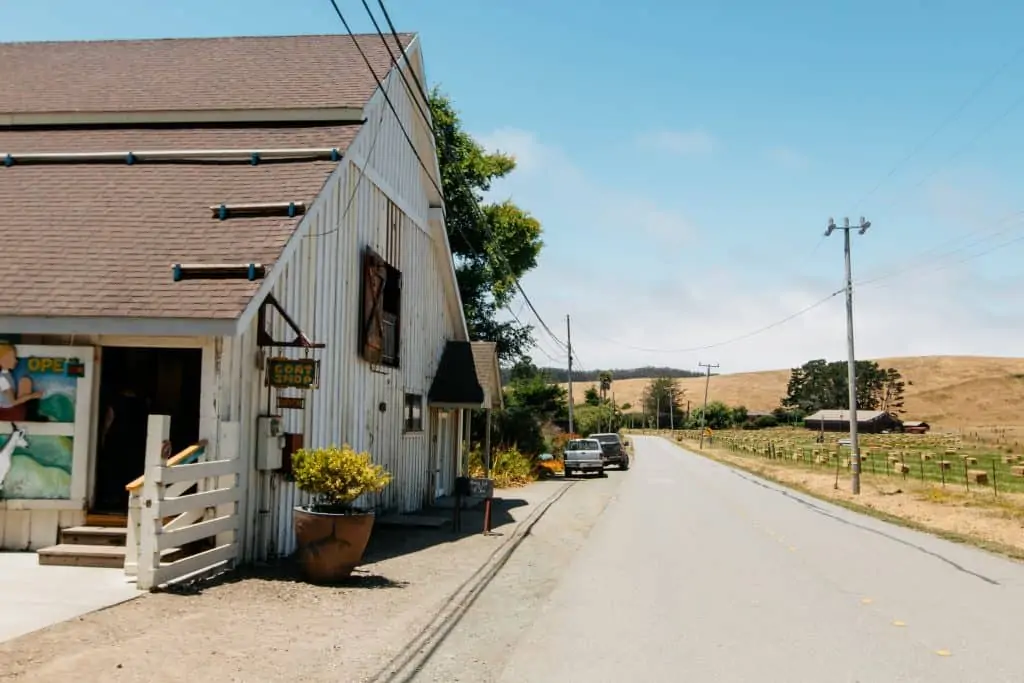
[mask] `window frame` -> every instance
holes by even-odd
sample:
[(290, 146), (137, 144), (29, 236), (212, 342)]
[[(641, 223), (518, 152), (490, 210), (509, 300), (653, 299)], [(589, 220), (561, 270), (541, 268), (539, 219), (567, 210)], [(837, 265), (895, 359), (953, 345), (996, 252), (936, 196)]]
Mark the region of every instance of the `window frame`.
[(410, 392), (405, 392), (403, 406), (403, 433), (408, 434), (421, 434), (424, 432), (423, 407), (423, 394)]

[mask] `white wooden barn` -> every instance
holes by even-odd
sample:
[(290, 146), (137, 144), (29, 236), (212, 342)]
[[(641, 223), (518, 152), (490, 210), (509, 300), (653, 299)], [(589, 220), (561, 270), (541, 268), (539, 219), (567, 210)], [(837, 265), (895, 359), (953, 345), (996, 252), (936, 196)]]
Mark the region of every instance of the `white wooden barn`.
[[(392, 471), (393, 484), (367, 504), (383, 511), (411, 512), (450, 492), (462, 460), (469, 410), (498, 405), (501, 390), (494, 345), (469, 341), (446, 230), (433, 138), (398, 70), (413, 71), (426, 83), (419, 39), (406, 33), (397, 69), (378, 35), (357, 36), (398, 113), (397, 120), (349, 36), (323, 36), (0, 44), (6, 92), (0, 104), (0, 229), (8, 268), (0, 273), (0, 407), (0, 453), (0, 549), (40, 551), (41, 562), (127, 566), (155, 584), (222, 562), (261, 560), (293, 552), (292, 510), (301, 501), (287, 475), (288, 452), (297, 447), (349, 443)], [(268, 387), (302, 380), (317, 360), (312, 389)], [(411, 135), (426, 172), (401, 131)]]

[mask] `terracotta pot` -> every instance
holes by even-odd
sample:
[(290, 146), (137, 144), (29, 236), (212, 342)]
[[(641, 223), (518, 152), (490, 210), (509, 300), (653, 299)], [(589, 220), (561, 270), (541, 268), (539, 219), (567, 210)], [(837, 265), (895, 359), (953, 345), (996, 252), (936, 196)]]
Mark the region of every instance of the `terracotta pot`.
[(332, 583), (347, 578), (360, 563), (372, 531), (374, 520), (374, 512), (342, 514), (315, 512), (297, 506), (294, 510), (294, 520), (298, 551), (298, 559), (306, 579), (314, 583)]

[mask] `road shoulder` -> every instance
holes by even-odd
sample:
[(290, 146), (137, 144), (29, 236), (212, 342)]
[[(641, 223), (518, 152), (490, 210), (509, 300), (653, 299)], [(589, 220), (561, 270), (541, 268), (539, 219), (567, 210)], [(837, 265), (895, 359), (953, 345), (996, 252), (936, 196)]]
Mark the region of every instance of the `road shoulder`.
[(877, 480), (865, 476), (861, 496), (854, 496), (848, 489), (848, 473), (841, 472), (837, 489), (835, 471), (812, 471), (792, 465), (749, 456), (741, 456), (722, 449), (705, 446), (702, 450), (697, 443), (661, 435), (664, 439), (685, 450), (734, 468), (739, 469), (820, 500), (891, 523), (955, 542), (972, 546), (1015, 560), (1024, 560), (1024, 511), (1015, 500), (1004, 496), (1004, 501), (984, 500), (980, 505), (977, 496), (967, 496), (929, 484), (923, 484), (909, 479)]

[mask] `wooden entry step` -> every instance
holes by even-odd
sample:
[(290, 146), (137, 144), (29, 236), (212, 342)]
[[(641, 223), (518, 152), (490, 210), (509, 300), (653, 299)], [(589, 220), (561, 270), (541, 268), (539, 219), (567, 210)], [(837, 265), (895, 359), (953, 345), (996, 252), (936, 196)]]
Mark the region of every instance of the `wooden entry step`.
[(119, 527), (113, 526), (87, 526), (70, 527), (61, 530), (60, 539), (62, 544), (89, 546), (125, 546), (127, 541), (127, 528), (123, 526)]
[[(71, 566), (109, 568), (123, 568), (125, 563), (126, 550), (125, 546), (83, 545), (63, 543), (54, 546), (38, 550), (37, 554), (40, 565), (58, 566)], [(174, 562), (184, 556), (180, 548), (171, 548), (162, 552), (162, 560), (168, 562)]]
[(86, 515), (85, 526), (94, 527), (127, 527), (127, 514), (123, 513), (114, 513), (88, 512)]

